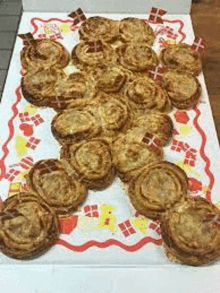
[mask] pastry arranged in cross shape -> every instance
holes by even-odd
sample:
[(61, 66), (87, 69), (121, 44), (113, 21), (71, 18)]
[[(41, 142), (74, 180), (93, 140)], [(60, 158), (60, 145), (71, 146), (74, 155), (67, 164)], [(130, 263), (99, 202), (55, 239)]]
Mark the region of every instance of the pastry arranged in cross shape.
[(145, 43), (150, 46), (152, 45), (155, 39), (155, 36), (153, 30), (150, 25), (143, 20), (143, 19), (129, 17), (121, 20), (119, 24), (119, 34), (122, 41), (128, 43), (132, 41), (133, 42), (141, 42)]
[(150, 66), (157, 65), (159, 61), (157, 56), (155, 52), (145, 43), (137, 43), (133, 42), (131, 43), (123, 44), (116, 49), (116, 51), (119, 57), (119, 63), (124, 67), (130, 70), (136, 71), (140, 72), (149, 70)]
[(116, 168), (118, 176), (120, 177), (122, 181), (128, 182), (135, 177), (144, 166), (153, 162), (161, 160), (163, 157), (163, 152), (160, 146), (155, 145), (152, 147), (151, 143), (154, 143), (150, 139), (149, 144), (144, 140), (146, 132), (143, 128), (136, 127), (128, 130), (126, 134), (120, 136), (114, 143), (112, 147), (113, 158), (113, 162)]
[(85, 201), (87, 195), (87, 191), (86, 187), (75, 179), (73, 174), (73, 170), (69, 169), (63, 164), (59, 161), (55, 159), (48, 159), (46, 160), (42, 160), (38, 162), (33, 166), (28, 175), (28, 182), (31, 189), (38, 193), (49, 205), (52, 209), (53, 208), (57, 215), (61, 216), (65, 216), (70, 215), (73, 211), (77, 210), (78, 206)]
[(161, 215), (169, 208), (178, 202), (186, 197), (188, 188), (188, 181), (186, 173), (182, 169), (176, 165), (172, 163), (165, 161), (150, 164), (145, 167), (141, 171), (129, 184), (129, 189), (128, 193), (132, 204), (137, 211), (139, 213), (147, 217), (154, 219), (160, 219)]
[(171, 70), (163, 74), (163, 81), (162, 85), (166, 90), (168, 94), (171, 101), (172, 105), (179, 109), (186, 109), (193, 108), (198, 102), (201, 92), (201, 86), (197, 78), (190, 74), (186, 72), (174, 70)]
[(24, 46), (23, 50), (22, 48), (20, 59), (21, 57), (21, 64), (23, 68), (24, 69), (28, 71), (31, 70), (41, 67), (48, 68), (54, 66), (61, 68), (63, 68), (67, 66), (70, 60), (70, 55), (69, 53), (61, 43), (47, 39), (42, 40), (38, 39), (36, 40), (35, 40), (33, 44)]
[(220, 211), (218, 208), (211, 203), (200, 197), (195, 198), (189, 198), (185, 201), (178, 203), (166, 212), (161, 219), (161, 230), (166, 254), (171, 260), (185, 264), (197, 266), (207, 264), (215, 260), (220, 257), (220, 232), (219, 225)]
[(105, 139), (97, 138), (86, 141), (81, 142), (77, 144), (68, 144), (63, 146), (61, 150), (61, 159), (66, 160), (71, 166), (74, 169), (77, 180), (81, 182), (86, 185), (90, 189), (94, 189), (96, 190), (105, 188), (109, 186), (112, 182), (115, 176), (115, 171), (114, 166), (112, 160), (112, 155), (110, 146)]
[(160, 59), (164, 65), (171, 69), (174, 69), (186, 71), (194, 75), (198, 75), (201, 71), (202, 67), (201, 56), (198, 52), (194, 52), (189, 44), (180, 44), (174, 44), (169, 46), (161, 51), (160, 55)]
[(54, 212), (46, 202), (31, 192), (20, 193), (6, 199), (1, 205), (0, 222), (0, 249), (5, 255), (19, 259), (24, 259), (36, 257), (54, 245), (55, 242), (58, 237), (58, 221)]
[(81, 40), (93, 40), (91, 41), (97, 40), (101, 40), (105, 42), (113, 42), (118, 36), (118, 30), (119, 22), (114, 20), (103, 17), (95, 16), (96, 17), (91, 17), (85, 20), (81, 25), (79, 29), (79, 35)]

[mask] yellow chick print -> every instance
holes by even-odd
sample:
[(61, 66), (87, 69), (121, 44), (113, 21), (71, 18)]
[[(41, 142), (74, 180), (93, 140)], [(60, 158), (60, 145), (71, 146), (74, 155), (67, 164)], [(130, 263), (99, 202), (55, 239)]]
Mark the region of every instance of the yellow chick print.
[(115, 211), (115, 207), (111, 205), (102, 205), (101, 207), (101, 211), (99, 219), (99, 228), (102, 229), (108, 229), (113, 233), (115, 233), (117, 229), (117, 219), (115, 215), (112, 213)]

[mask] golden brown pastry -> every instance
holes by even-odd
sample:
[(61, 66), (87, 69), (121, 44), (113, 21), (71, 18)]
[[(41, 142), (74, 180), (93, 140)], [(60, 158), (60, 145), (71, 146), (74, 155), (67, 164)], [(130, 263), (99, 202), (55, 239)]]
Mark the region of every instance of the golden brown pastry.
[(171, 138), (172, 138), (173, 128), (173, 123), (171, 118), (166, 114), (158, 112), (152, 111), (136, 119), (134, 123), (134, 126), (143, 128), (147, 132), (149, 132), (155, 135), (159, 138), (161, 145), (163, 146), (167, 145)]
[(0, 250), (8, 256), (19, 259), (25, 259), (39, 256), (53, 245), (58, 237), (58, 220), (53, 210), (49, 207), (45, 201), (30, 192), (26, 193), (20, 193), (6, 199), (1, 205), (2, 209), (0, 215)]
[(70, 215), (73, 211), (77, 209), (80, 204), (86, 199), (87, 194), (87, 190), (85, 186), (81, 183), (77, 181), (71, 173), (73, 170), (69, 169), (63, 164), (59, 160), (53, 159), (48, 159), (39, 161), (33, 166), (28, 175), (28, 181), (30, 188), (39, 194), (48, 204), (55, 211), (58, 216), (63, 216)]
[(98, 135), (101, 131), (101, 126), (95, 113), (94, 113), (87, 108), (71, 108), (62, 111), (57, 114), (53, 119), (51, 125), (51, 129), (54, 136), (61, 144), (78, 142), (85, 139), (89, 139), (93, 138)]
[(98, 139), (93, 139), (76, 144), (69, 144), (64, 146), (61, 150), (61, 159), (68, 161), (71, 166), (75, 170), (78, 180), (79, 181), (86, 185), (89, 189), (93, 189), (97, 190), (105, 188), (109, 186), (112, 182), (115, 176), (115, 171), (114, 167), (112, 163), (112, 158), (111, 149), (108, 143), (104, 139), (100, 139), (96, 138)]
[(124, 44), (117, 48), (116, 51), (119, 56), (119, 61), (121, 65), (127, 69), (135, 71), (145, 71), (147, 72), (152, 65), (157, 65), (158, 63), (158, 58), (156, 54), (149, 46), (144, 43), (127, 43), (129, 44)]
[(41, 67), (48, 68), (54, 66), (61, 68), (63, 68), (68, 65), (68, 64), (70, 60), (70, 55), (69, 53), (61, 43), (47, 39), (41, 40), (37, 39), (39, 40), (35, 40), (35, 45), (26, 45), (22, 50), (20, 55), (21, 59), (21, 64), (23, 68), (24, 69), (29, 71), (30, 70), (34, 70), (37, 68)]
[(150, 25), (146, 23), (143, 19), (129, 17), (121, 20), (119, 24), (119, 30), (120, 36), (124, 43), (125, 42), (141, 42), (145, 43), (150, 46), (152, 45), (155, 39), (155, 36), (153, 30)]
[(102, 45), (98, 44), (98, 46), (102, 46), (100, 50), (91, 52), (93, 50), (94, 44), (92, 45), (90, 41), (81, 41), (73, 48), (72, 55), (72, 60), (74, 65), (78, 68), (84, 70), (90, 70), (95, 67), (103, 67), (104, 65), (108, 65), (116, 64), (118, 57), (111, 45), (102, 42)]
[(184, 264), (197, 266), (207, 264), (217, 259), (220, 255), (220, 234), (219, 225), (214, 219), (220, 217), (220, 210), (211, 203), (200, 197), (194, 199), (190, 198), (183, 202), (178, 203), (166, 212), (161, 219), (161, 226), (162, 236), (168, 257)]
[(125, 85), (125, 94), (127, 97), (134, 111), (138, 114), (143, 114), (147, 112), (152, 109), (162, 111), (162, 112), (167, 111), (170, 109), (170, 103), (169, 98), (166, 91), (162, 88), (150, 78), (148, 77), (136, 77)]
[(138, 174), (142, 168), (151, 163), (162, 160), (163, 155), (163, 151), (159, 145), (157, 151), (154, 151), (151, 146), (144, 142), (143, 140), (145, 136), (146, 131), (142, 128), (135, 127), (129, 130), (128, 130), (126, 134), (120, 136), (114, 143), (112, 147), (113, 158), (113, 162), (116, 168), (117, 172), (122, 181), (128, 182)]
[(118, 28), (119, 22), (114, 20), (103, 17), (102, 17), (97, 16), (86, 19), (86, 21), (82, 23), (79, 29), (79, 33), (81, 41), (82, 40), (93, 40), (91, 41), (97, 40), (101, 40), (105, 42), (111, 42), (115, 40), (117, 38), (118, 34)]
[(168, 94), (171, 101), (172, 105), (179, 109), (188, 109), (194, 107), (195, 107), (198, 102), (201, 92), (201, 86), (197, 78), (190, 74), (182, 71), (171, 70), (163, 74), (163, 81), (162, 85), (166, 90)]
[(188, 181), (186, 173), (182, 169), (176, 165), (169, 162), (163, 161), (161, 162), (153, 163), (148, 165), (144, 168), (141, 171), (129, 184), (129, 189), (128, 193), (132, 204), (137, 211), (139, 213), (147, 217), (158, 220), (164, 212), (171, 207), (176, 203), (187, 196), (188, 185)]
[(186, 44), (173, 44), (162, 50), (160, 54), (160, 59), (164, 65), (171, 69), (174, 69), (186, 71), (194, 75), (198, 75), (201, 71), (202, 67), (201, 57), (199, 53), (193, 51), (190, 45)]

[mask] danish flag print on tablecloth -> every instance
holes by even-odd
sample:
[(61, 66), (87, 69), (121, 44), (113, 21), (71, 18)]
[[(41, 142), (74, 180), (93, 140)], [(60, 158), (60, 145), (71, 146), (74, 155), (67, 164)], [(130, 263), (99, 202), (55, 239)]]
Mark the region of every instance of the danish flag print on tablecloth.
[(53, 171), (59, 170), (58, 166), (52, 161), (48, 161), (46, 162), (42, 162), (38, 167), (37, 172), (41, 174), (42, 175), (49, 173)]
[(136, 232), (132, 225), (131, 224), (129, 219), (119, 224), (118, 225), (122, 232), (125, 237), (127, 237), (135, 233), (136, 233)]
[(152, 134), (148, 132), (146, 132), (144, 138), (141, 140), (145, 143), (149, 146), (150, 146), (153, 151), (156, 151), (161, 148), (161, 144), (159, 138), (156, 137)]
[(194, 167), (195, 165), (197, 154), (197, 150), (189, 146), (190, 145), (182, 141), (179, 141), (175, 139), (173, 139), (171, 145), (171, 150), (175, 151), (180, 153), (181, 151), (185, 152), (185, 155), (184, 164), (187, 164)]
[(52, 41), (56, 41), (58, 39), (63, 39), (63, 38), (60, 32), (59, 32), (57, 33), (56, 33), (51, 36), (50, 37), (51, 42)]
[(51, 102), (54, 108), (56, 109), (60, 109), (66, 106), (66, 102), (62, 100), (58, 99), (60, 98), (56, 96), (54, 100)]
[(165, 14), (166, 14), (166, 11), (162, 9), (158, 8), (152, 7), (150, 12), (149, 19), (151, 21), (155, 23), (159, 23), (163, 24), (163, 21), (161, 17)]
[(33, 149), (33, 150), (36, 149), (37, 145), (39, 144), (41, 140), (33, 137), (31, 137), (26, 145), (27, 147)]
[(11, 169), (9, 171), (5, 176), (6, 179), (10, 182), (12, 182), (20, 173), (20, 171), (19, 170)]
[(39, 115), (41, 114), (36, 114), (36, 115), (31, 117), (31, 121), (33, 122), (35, 126), (37, 126), (44, 122), (43, 118)]
[(42, 40), (46, 39), (47, 37), (47, 35), (45, 34), (38, 34), (38, 38)]
[(84, 210), (85, 216), (90, 217), (99, 217), (98, 206), (96, 205), (86, 205), (84, 208)]
[(23, 39), (23, 44), (26, 45), (34, 45), (35, 43), (35, 41), (32, 34), (29, 32), (30, 33), (22, 34), (17, 35), (22, 39)]
[(24, 159), (23, 157), (18, 165), (22, 167), (22, 168), (27, 170), (27, 169), (31, 168), (34, 164), (34, 162), (32, 158), (30, 157), (25, 157)]
[(159, 225), (159, 221), (154, 221), (149, 224), (149, 229), (150, 229), (154, 230), (159, 236), (161, 234), (161, 230)]
[(89, 47), (87, 51), (87, 53), (91, 53), (102, 52), (103, 50), (103, 46), (101, 41), (99, 39), (98, 41), (88, 42)]
[(150, 75), (153, 79), (153, 80), (162, 81), (163, 79), (163, 73), (167, 72), (168, 69), (161, 65), (156, 66), (154, 65), (152, 66), (150, 66), (148, 71)]
[(198, 52), (201, 54), (205, 52), (205, 47), (207, 43), (207, 41), (201, 38), (197, 37), (195, 37), (194, 41), (191, 47), (193, 51)]
[(30, 116), (28, 112), (23, 112), (25, 113), (19, 113), (19, 118), (22, 123), (25, 122), (31, 121), (31, 120)]
[(69, 17), (73, 18), (73, 23), (71, 27), (71, 30), (75, 30), (77, 28), (77, 24), (78, 24), (85, 21), (86, 19), (86, 17), (81, 8), (78, 8), (77, 10), (68, 15)]

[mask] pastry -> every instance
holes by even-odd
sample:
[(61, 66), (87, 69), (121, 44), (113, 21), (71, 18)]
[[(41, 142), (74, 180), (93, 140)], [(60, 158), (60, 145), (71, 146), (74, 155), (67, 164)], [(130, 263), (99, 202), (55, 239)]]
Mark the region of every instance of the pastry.
[(146, 131), (142, 128), (134, 127), (126, 132), (126, 134), (120, 136), (114, 143), (112, 147), (113, 158), (113, 162), (116, 168), (118, 176), (124, 181), (128, 182), (138, 174), (142, 168), (151, 163), (157, 161), (162, 160), (163, 156), (163, 152), (159, 144), (157, 150), (154, 150), (151, 145), (149, 145), (144, 141), (145, 133)]
[(124, 44), (117, 48), (116, 51), (119, 56), (119, 62), (124, 68), (135, 71), (145, 71), (147, 72), (152, 65), (157, 65), (158, 63), (158, 58), (155, 52), (149, 46), (144, 43), (127, 43), (129, 44)]
[(59, 216), (66, 216), (70, 214), (77, 209), (80, 204), (86, 199), (87, 194), (87, 190), (85, 186), (81, 183), (77, 181), (71, 173), (73, 170), (69, 169), (63, 164), (59, 160), (53, 159), (48, 159), (46, 160), (42, 160), (38, 162), (33, 166), (28, 175), (28, 181), (30, 188), (39, 194), (56, 213)]
[(78, 142), (85, 139), (90, 139), (98, 135), (101, 131), (101, 126), (95, 113), (94, 113), (87, 108), (69, 108), (58, 113), (53, 119), (51, 125), (51, 129), (54, 136), (61, 144)]
[(176, 165), (170, 162), (162, 161), (163, 162), (158, 162), (147, 165), (129, 184), (129, 189), (128, 193), (132, 204), (135, 208), (137, 212), (147, 217), (154, 219), (160, 219), (161, 215), (168, 209), (178, 202), (186, 197), (188, 188), (188, 181), (186, 173), (182, 169)]
[(219, 221), (215, 220), (220, 217), (220, 210), (211, 203), (200, 197), (195, 198), (188, 198), (186, 201), (178, 203), (166, 212), (161, 219), (161, 228), (162, 236), (166, 249), (165, 251), (169, 257), (181, 263), (195, 266), (207, 264), (217, 259), (220, 255), (220, 238)]
[(40, 67), (49, 68), (53, 66), (60, 67), (58, 68), (63, 68), (67, 66), (70, 60), (70, 55), (69, 53), (62, 44), (56, 41), (52, 41), (48, 39), (41, 40), (37, 39), (39, 40), (35, 40), (35, 45), (25, 45), (21, 52), (21, 64), (24, 70), (35, 70), (35, 69)]
[(173, 70), (171, 70), (163, 74), (163, 81), (162, 85), (166, 90), (168, 94), (171, 101), (172, 105), (179, 109), (187, 109), (195, 107), (198, 102), (201, 92), (201, 86), (197, 78), (190, 74), (186, 72)]
[(141, 42), (145, 43), (150, 46), (152, 45), (155, 39), (155, 36), (153, 30), (150, 25), (143, 20), (143, 19), (129, 17), (121, 20), (119, 24), (119, 31), (120, 37), (122, 41), (127, 43), (130, 42)]
[(181, 70), (186, 71), (194, 75), (198, 75), (201, 71), (202, 67), (201, 57), (199, 53), (193, 51), (190, 45), (181, 43), (183, 44), (174, 44), (169, 46), (161, 51), (160, 55), (160, 59), (164, 65), (171, 69)]
[(54, 212), (45, 201), (30, 192), (26, 193), (20, 193), (6, 199), (1, 205), (2, 209), (0, 215), (0, 250), (8, 256), (19, 259), (24, 259), (36, 257), (51, 247), (55, 242), (58, 237), (58, 223), (57, 218)]
[(79, 181), (86, 185), (89, 189), (93, 189), (97, 190), (105, 188), (109, 186), (112, 182), (115, 176), (115, 172), (114, 167), (112, 161), (112, 156), (110, 147), (108, 143), (103, 139), (96, 138), (87, 141), (83, 141), (77, 144), (69, 144), (64, 146), (61, 150), (61, 159), (65, 160), (71, 165), (75, 172)]
[(110, 42), (114, 41), (117, 37), (118, 33), (118, 21), (114, 21), (114, 20), (103, 17), (95, 16), (96, 17), (91, 17), (87, 19), (81, 25), (78, 32), (79, 32), (80, 38), (82, 40), (93, 40), (91, 41), (97, 40), (101, 40), (105, 42)]
[(158, 112), (153, 111), (149, 111), (146, 115), (141, 116), (135, 120), (134, 124), (136, 127), (140, 127), (144, 129), (145, 129), (146, 132), (149, 132), (155, 135), (159, 138), (161, 145), (163, 146), (167, 145), (171, 138), (172, 138), (173, 128), (173, 123), (171, 118), (166, 114)]
[(138, 114), (143, 114), (147, 112), (151, 109), (153, 109), (161, 111), (168, 111), (170, 108), (170, 103), (169, 98), (166, 91), (162, 88), (150, 78), (148, 77), (136, 77), (125, 85), (125, 94), (127, 97), (134, 111)]

